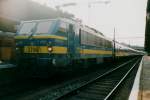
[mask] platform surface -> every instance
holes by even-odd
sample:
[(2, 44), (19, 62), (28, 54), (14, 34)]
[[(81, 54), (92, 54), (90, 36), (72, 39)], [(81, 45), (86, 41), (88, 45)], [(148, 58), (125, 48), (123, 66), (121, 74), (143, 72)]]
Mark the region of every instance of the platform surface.
[(9, 63), (2, 62), (0, 59), (0, 69), (9, 68), (16, 67), (16, 65)]
[(150, 56), (144, 56), (142, 66), (141, 74), (140, 85), (139, 98), (137, 99), (142, 100), (150, 100)]

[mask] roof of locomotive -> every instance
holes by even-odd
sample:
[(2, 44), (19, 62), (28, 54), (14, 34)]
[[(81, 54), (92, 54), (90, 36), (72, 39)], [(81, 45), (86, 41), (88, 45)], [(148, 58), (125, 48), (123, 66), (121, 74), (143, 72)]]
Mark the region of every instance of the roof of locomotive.
[(22, 21), (21, 22), (21, 23), (30, 22), (35, 22), (46, 21), (50, 21), (55, 20), (53, 21), (57, 20), (55, 21), (59, 20), (70, 23), (74, 24), (78, 22), (77, 21), (73, 19), (63, 18), (56, 18), (54, 19), (47, 19), (35, 20)]
[(46, 21), (50, 21), (55, 20), (53, 21), (57, 20), (56, 21), (58, 20), (69, 23), (80, 26), (80, 28), (88, 31), (91, 33), (98, 34), (103, 38), (105, 38), (107, 40), (111, 41), (111, 39), (108, 39), (108, 38), (104, 36), (104, 34), (95, 29), (90, 27), (86, 25), (83, 25), (81, 22), (81, 21), (73, 19), (65, 18), (58, 18), (54, 19), (47, 19), (35, 20), (25, 21), (21, 21), (21, 23), (31, 22), (35, 22)]

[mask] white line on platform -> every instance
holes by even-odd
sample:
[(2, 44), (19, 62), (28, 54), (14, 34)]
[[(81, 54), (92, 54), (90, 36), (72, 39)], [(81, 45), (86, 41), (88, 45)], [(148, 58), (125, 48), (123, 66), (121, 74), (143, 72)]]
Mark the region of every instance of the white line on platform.
[(140, 63), (140, 65), (137, 72), (134, 82), (130, 95), (128, 99), (129, 100), (138, 100), (139, 87), (140, 83), (140, 79), (142, 67), (143, 61), (143, 56), (142, 59)]

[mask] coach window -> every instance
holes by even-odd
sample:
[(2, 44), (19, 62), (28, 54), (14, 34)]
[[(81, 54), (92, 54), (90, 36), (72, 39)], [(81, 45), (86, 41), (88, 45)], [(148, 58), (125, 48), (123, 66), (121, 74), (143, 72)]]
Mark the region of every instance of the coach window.
[(100, 37), (99, 36), (98, 45), (100, 48), (102, 45), (102, 41)]
[(108, 48), (110, 48), (110, 43), (107, 39), (106, 46)]
[(87, 32), (86, 31), (87, 35), (87, 45), (91, 45), (91, 34)]
[(103, 47), (103, 38), (101, 38), (100, 46)]
[(90, 37), (91, 45), (94, 46), (95, 46), (94, 43), (94, 35), (93, 34), (89, 34), (92, 35)]
[(93, 36), (93, 40), (94, 46), (98, 46), (98, 40), (97, 42), (98, 38), (98, 37), (94, 35)]
[(110, 48), (110, 44), (108, 40), (107, 41), (107, 48)]
[(108, 48), (109, 48), (109, 41), (107, 40), (105, 40), (105, 47)]
[(96, 46), (99, 47), (99, 37), (97, 35), (95, 41), (96, 39)]
[(79, 42), (81, 45), (81, 29), (79, 29)]
[(82, 29), (81, 32), (81, 44), (85, 44), (85, 33)]
[(86, 32), (82, 30), (81, 31), (81, 44), (87, 44), (87, 32)]

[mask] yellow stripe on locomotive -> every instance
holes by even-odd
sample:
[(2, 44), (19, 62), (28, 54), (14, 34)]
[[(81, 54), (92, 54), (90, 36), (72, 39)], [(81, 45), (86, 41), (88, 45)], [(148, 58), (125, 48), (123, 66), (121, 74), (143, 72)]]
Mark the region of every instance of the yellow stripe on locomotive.
[[(50, 47), (46, 46), (25, 46), (24, 49), (24, 53), (50, 53), (48, 49)], [(57, 46), (53, 46), (51, 47), (52, 49), (51, 53), (54, 54), (67, 54), (67, 48), (65, 47)]]
[[(49, 53), (48, 48), (48, 46), (25, 46), (24, 49), (24, 53)], [(112, 51), (102, 50), (87, 49), (80, 49), (80, 54), (90, 54), (105, 55), (111, 55), (112, 53)], [(50, 53), (55, 54), (67, 54), (68, 53), (67, 49), (68, 51), (67, 47), (55, 46), (50, 47), (52, 48), (52, 52)]]
[(82, 50), (81, 48), (80, 53), (83, 54), (91, 54), (104, 55), (112, 55), (112, 51), (110, 50), (111, 51), (103, 50), (98, 50), (88, 49), (84, 49)]

